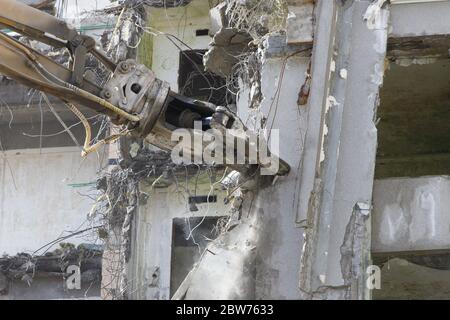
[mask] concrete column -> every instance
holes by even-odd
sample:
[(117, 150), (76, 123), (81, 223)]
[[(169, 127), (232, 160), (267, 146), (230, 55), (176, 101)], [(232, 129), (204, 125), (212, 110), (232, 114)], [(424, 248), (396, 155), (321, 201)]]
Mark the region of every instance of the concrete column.
[[(306, 245), (303, 253), (300, 286), (305, 294), (305, 298), (332, 299), (360, 299), (367, 298), (363, 285), (366, 265), (370, 251), (370, 214), (377, 142), (377, 132), (374, 122), (378, 100), (378, 92), (383, 79), (387, 40), (387, 27), (388, 9), (377, 7), (378, 2), (364, 1), (347, 1), (335, 7), (337, 14), (335, 27), (329, 27), (335, 35), (331, 52), (329, 93), (321, 104), (323, 110), (321, 126), (322, 137), (320, 142), (311, 148), (316, 147), (316, 176), (309, 203), (305, 224)], [(321, 11), (330, 12), (332, 4), (327, 5), (321, 0)], [(325, 50), (315, 55), (327, 55)]]

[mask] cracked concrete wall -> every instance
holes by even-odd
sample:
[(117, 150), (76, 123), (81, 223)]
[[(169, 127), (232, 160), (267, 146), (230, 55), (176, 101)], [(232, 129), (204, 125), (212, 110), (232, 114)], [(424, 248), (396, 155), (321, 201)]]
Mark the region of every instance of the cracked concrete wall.
[[(140, 191), (151, 195), (146, 203), (140, 203), (135, 216), (133, 245), (129, 278), (130, 282), (130, 299), (170, 300), (171, 264), (173, 229), (173, 219), (180, 218), (211, 216), (223, 216), (228, 210), (224, 203), (225, 193), (219, 191), (212, 193), (218, 197), (217, 203), (204, 204), (198, 205), (199, 211), (190, 213), (187, 202), (187, 195), (175, 185), (162, 189), (154, 188), (143, 180), (140, 184)], [(210, 188), (209, 183), (198, 183), (197, 188), (197, 195), (209, 194)], [(190, 181), (190, 190), (194, 190), (194, 187)], [(153, 277), (157, 270), (157, 278)]]
[[(20, 252), (33, 252), (43, 245), (63, 235), (67, 235), (71, 231), (88, 226), (87, 217), (95, 201), (81, 194), (96, 194), (95, 186), (89, 185), (77, 188), (75, 184), (95, 183), (97, 171), (104, 163), (95, 156), (84, 159), (80, 157), (80, 149), (76, 147), (65, 147), (63, 148), (27, 149), (5, 151), (0, 161), (0, 256), (4, 253), (14, 255)], [(70, 239), (75, 245), (88, 241), (82, 237)]]
[[(337, 125), (329, 129), (328, 141), (335, 138), (334, 154), (331, 150), (324, 150), (324, 155), (329, 157), (330, 169), (335, 173), (327, 172), (328, 178), (337, 191), (332, 198), (323, 198), (331, 205), (326, 213), (339, 212), (328, 217), (335, 226), (331, 238), (323, 238), (330, 228), (320, 229), (317, 237), (310, 241), (314, 243), (319, 240), (330, 248), (320, 253), (333, 256), (328, 262), (314, 255), (315, 264), (311, 276), (330, 284), (316, 287), (325, 288), (322, 298), (343, 297), (342, 291), (346, 292), (353, 275), (348, 276), (341, 273), (341, 260), (344, 269), (358, 273), (355, 260), (346, 261), (341, 255), (353, 257), (351, 250), (360, 245), (359, 241), (368, 233), (358, 216), (364, 210), (363, 221), (367, 221), (367, 202), (370, 206), (376, 146), (376, 131), (373, 121), (378, 87), (381, 83), (380, 69), (372, 69), (384, 61), (383, 43), (386, 44), (386, 28), (368, 29), (362, 18), (370, 2), (356, 2), (350, 4), (351, 10), (346, 10), (342, 24), (346, 24), (340, 38), (340, 48), (344, 51), (333, 64), (338, 71), (333, 78), (331, 92), (336, 93), (333, 99), (323, 100), (328, 80), (325, 70), (321, 70), (311, 94), (315, 99), (304, 105), (298, 103), (299, 94), (307, 76), (311, 59), (296, 53), (296, 49), (281, 44), (280, 35), (273, 34), (268, 36), (265, 42), (268, 47), (261, 51), (263, 55), (260, 66), (262, 102), (260, 106), (250, 105), (252, 88), (241, 89), (238, 100), (238, 113), (248, 127), (256, 131), (264, 132), (263, 128), (280, 129), (280, 156), (291, 165), (292, 171), (288, 177), (280, 178), (271, 186), (256, 191), (252, 196), (250, 206), (244, 206), (242, 213), (245, 222), (252, 221), (251, 225), (258, 229), (258, 236), (251, 239), (255, 247), (254, 282), (255, 292), (230, 293), (229, 289), (217, 295), (222, 298), (293, 299), (306, 298), (295, 279), (300, 280), (299, 270), (303, 244), (303, 227), (307, 227), (297, 214), (302, 163), (306, 134), (312, 109), (323, 103), (328, 104), (330, 122), (340, 113)], [(354, 202), (348, 207), (346, 189), (342, 186), (347, 181), (357, 182), (349, 192), (354, 195)], [(197, 287), (204, 289), (203, 293), (187, 294), (189, 298), (204, 297), (208, 283), (191, 285), (190, 289)], [(321, 58), (314, 58), (316, 62), (329, 58), (333, 51), (324, 46), (324, 51), (317, 51)], [(359, 168), (355, 170), (347, 164), (355, 165), (355, 160), (351, 156), (355, 154), (365, 154), (360, 159)], [(362, 83), (368, 84), (361, 92), (355, 93), (355, 88)], [(240, 270), (248, 277), (252, 276), (251, 269)], [(352, 30), (352, 25), (359, 18), (358, 30)], [(359, 118), (363, 118), (360, 125), (351, 125)], [(352, 49), (357, 50), (356, 58), (349, 54)], [(203, 262), (218, 258), (214, 255), (207, 257)], [(352, 34), (352, 41), (347, 43), (348, 32)], [(347, 148), (344, 155), (340, 154), (341, 147)], [(324, 277), (317, 273), (326, 268)], [(200, 267), (200, 274), (206, 272), (205, 267)], [(365, 108), (361, 108), (360, 101), (365, 101)], [(357, 203), (365, 210), (355, 209)], [(367, 44), (366, 48), (360, 48), (360, 43)], [(342, 141), (348, 141), (355, 144), (350, 146)], [(366, 256), (361, 254), (357, 257), (362, 260)], [(324, 65), (331, 69), (331, 62)], [(314, 119), (320, 121), (322, 117), (319, 112), (319, 117)], [(315, 148), (308, 144), (306, 148)], [(351, 78), (351, 84), (346, 83)]]
[[(299, 93), (306, 80), (311, 61), (307, 54), (294, 54), (298, 48), (285, 45), (263, 51), (261, 79), (262, 104), (257, 108), (249, 107), (251, 88), (245, 88), (239, 93), (238, 112), (246, 125), (257, 131), (267, 124), (266, 128), (280, 129), (280, 157), (291, 165), (292, 170), (289, 176), (278, 179), (270, 186), (249, 195), (251, 204), (243, 207), (243, 228), (250, 225), (258, 230), (258, 236), (250, 239), (255, 246), (255, 254), (243, 251), (243, 257), (255, 258), (254, 267), (238, 271), (253, 282), (248, 287), (254, 286), (254, 292), (218, 286), (211, 296), (205, 295), (209, 285), (220, 278), (221, 273), (211, 274), (204, 285), (194, 281), (185, 297), (278, 299), (321, 298), (362, 298), (364, 294), (360, 279), (370, 243), (370, 214), (377, 139), (377, 131), (374, 123), (379, 87), (382, 83), (388, 30), (387, 25), (388, 9), (380, 7), (370, 24), (363, 19), (371, 2), (367, 0), (337, 2), (319, 1), (317, 16), (327, 20), (317, 25), (312, 65), (311, 97), (303, 105), (298, 103)], [(214, 254), (209, 255), (201, 262), (200, 271), (194, 278), (206, 273), (210, 265), (227, 258), (227, 249), (218, 247), (224, 258), (220, 259)], [(266, 43), (281, 43), (275, 34), (271, 34)], [(254, 264), (237, 258), (236, 265)], [(306, 243), (302, 240), (305, 232)]]
[[(281, 177), (273, 185), (257, 191), (249, 214), (244, 211), (242, 215), (253, 214), (258, 215), (259, 231), (259, 240), (256, 254), (255, 299), (300, 299), (300, 293), (297, 283), (299, 279), (299, 266), (302, 244), (302, 231), (296, 221), (296, 208), (298, 204), (298, 185), (300, 177), (301, 157), (304, 147), (304, 141), (307, 118), (307, 108), (298, 104), (299, 93), (306, 78), (310, 60), (305, 54), (292, 55), (292, 51), (288, 49), (284, 38), (279, 35), (270, 35), (268, 43), (284, 43), (283, 46), (266, 48), (265, 55), (270, 57), (264, 59), (260, 70), (261, 76), (261, 91), (263, 98), (261, 105), (257, 108), (252, 109), (248, 107), (250, 90), (242, 90), (239, 96), (238, 107), (238, 114), (249, 127), (254, 130), (264, 132), (261, 128), (261, 118), (267, 129), (272, 128), (278, 130), (280, 145), (279, 156), (291, 165), (291, 173), (286, 177)], [(276, 53), (280, 50), (281, 54)]]
[[(305, 106), (299, 106), (297, 102), (301, 87), (305, 80), (310, 60), (306, 57), (294, 57), (288, 58), (284, 75), (280, 73), (285, 59), (271, 59), (262, 66), (262, 92), (264, 99), (259, 111), (273, 118), (271, 127), (280, 130), (280, 150), (279, 156), (290, 164), (291, 170), (289, 176), (279, 179), (273, 186), (261, 191), (256, 202), (256, 207), (261, 217), (263, 228), (258, 256), (256, 294), (258, 299), (297, 299), (301, 296), (297, 285), (300, 256), (303, 243), (302, 232), (297, 223), (295, 209), (298, 201), (297, 188), (301, 163), (301, 157), (304, 146), (305, 124), (307, 120)], [(278, 111), (274, 120), (274, 110), (269, 111), (276, 97), (276, 86), (282, 81), (279, 94)]]

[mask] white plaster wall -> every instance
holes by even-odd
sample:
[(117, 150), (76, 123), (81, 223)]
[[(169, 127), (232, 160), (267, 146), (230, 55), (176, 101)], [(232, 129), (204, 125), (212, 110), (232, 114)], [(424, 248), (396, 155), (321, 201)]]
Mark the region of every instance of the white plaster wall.
[[(96, 196), (95, 186), (78, 188), (73, 188), (68, 184), (95, 182), (97, 177), (96, 173), (100, 166), (100, 159), (94, 154), (82, 159), (78, 148), (72, 147), (57, 148), (7, 151), (0, 156), (0, 255), (4, 253), (12, 255), (22, 252), (32, 253), (36, 249), (61, 236), (67, 235), (72, 231), (82, 230), (91, 226), (86, 217), (95, 201), (84, 195)], [(96, 239), (91, 237), (74, 237), (64, 241), (76, 244), (85, 243), (92, 243)]]
[[(159, 31), (176, 36), (179, 39), (184, 42), (185, 45), (172, 38), (172, 39), (182, 50), (199, 49), (207, 49), (211, 39), (209, 36), (196, 36), (196, 29), (210, 29), (209, 9), (209, 5), (208, 1), (202, 0), (195, 0), (185, 7), (166, 9), (151, 9), (148, 16), (150, 26)], [(157, 77), (170, 83), (172, 91), (178, 92), (178, 74), (180, 54), (180, 50), (164, 35), (153, 36), (153, 58), (152, 69), (155, 73)]]

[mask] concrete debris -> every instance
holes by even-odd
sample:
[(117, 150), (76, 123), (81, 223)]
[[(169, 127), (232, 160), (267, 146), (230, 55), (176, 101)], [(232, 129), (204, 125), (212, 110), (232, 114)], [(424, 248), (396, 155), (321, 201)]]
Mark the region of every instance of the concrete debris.
[(339, 76), (343, 79), (347, 79), (348, 71), (345, 69), (341, 69), (339, 72)]
[(356, 205), (357, 209), (361, 211), (360, 212), (361, 214), (366, 216), (370, 214), (372, 207), (370, 204), (362, 202), (358, 202)]
[(98, 180), (97, 186), (103, 193), (97, 202), (95, 215), (103, 217), (106, 230), (108, 234), (105, 240), (105, 252), (109, 255), (116, 253), (118, 259), (112, 267), (115, 270), (108, 270), (108, 272), (114, 273), (117, 278), (112, 288), (105, 288), (107, 295), (114, 299), (127, 299), (128, 271), (128, 264), (131, 254), (131, 237), (132, 223), (137, 205), (139, 196), (138, 187), (138, 180), (136, 180), (131, 170), (122, 171), (120, 168), (115, 168), (108, 177), (105, 176)]
[(232, 171), (226, 176), (220, 182), (224, 189), (232, 189), (238, 186), (239, 184), (240, 176), (241, 174), (237, 171)]
[[(72, 244), (68, 243), (60, 243), (60, 247), (41, 256), (35, 256), (24, 253), (20, 253), (15, 256), (4, 256), (0, 258), (0, 293), (6, 290), (5, 283), (15, 279), (20, 279), (30, 286), (36, 273), (58, 274), (65, 276), (67, 266), (72, 265), (76, 265), (80, 266), (82, 272), (88, 272), (82, 281), (100, 280), (101, 276), (101, 262), (103, 250), (101, 246), (86, 244), (81, 244), (76, 247)], [(88, 273), (91, 276), (87, 277)]]
[[(244, 1), (240, 0), (229, 0), (220, 4), (211, 10), (210, 13), (212, 24), (211, 34), (214, 34), (214, 38), (207, 53), (204, 58), (204, 64), (206, 69), (225, 77), (245, 72), (245, 61), (247, 56), (256, 50), (264, 36), (270, 33), (286, 30), (286, 21), (288, 14), (287, 4), (282, 0), (272, 0), (262, 1), (248, 0)], [(238, 63), (244, 64), (244, 66), (236, 67)], [(285, 36), (283, 45), (287, 44)], [(251, 48), (248, 44), (254, 44)]]
[(200, 259), (188, 275), (172, 298), (173, 300), (212, 299), (251, 299), (254, 295), (253, 288), (255, 280), (253, 276), (254, 272), (256, 253), (256, 249), (260, 234), (258, 220), (258, 215), (254, 215), (250, 219), (242, 220), (238, 225), (234, 224), (234, 228), (223, 233), (214, 241), (210, 243)]
[(323, 286), (310, 295), (309, 294), (306, 298), (309, 300), (347, 300), (349, 296), (349, 290), (348, 286), (340, 286), (336, 287), (328, 286)]
[(282, 58), (293, 55), (309, 57), (311, 54), (312, 46), (312, 42), (298, 43), (294, 43), (286, 45), (287, 35), (285, 31), (281, 31), (272, 33), (266, 36), (261, 39), (261, 44), (258, 49), (259, 51), (259, 55), (262, 56), (262, 64), (266, 59)]
[(282, 0), (268, 0), (264, 1), (254, 0), (229, 0), (226, 12), (227, 18), (229, 23), (229, 27), (235, 28), (241, 31), (246, 31), (257, 43), (260, 38), (269, 33), (286, 29), (286, 20), (288, 13), (288, 9), (286, 1)]
[(289, 6), (289, 12), (287, 18), (286, 28), (287, 38), (287, 44), (300, 43), (309, 43), (313, 41), (313, 17), (314, 5), (311, 1), (307, 1), (310, 3), (305, 3), (300, 6)]
[(115, 261), (107, 271), (109, 277), (115, 277), (114, 283), (104, 288), (106, 297), (113, 299), (129, 299), (129, 265), (132, 247), (132, 228), (137, 206), (143, 205), (142, 198), (145, 202), (152, 196), (139, 191), (139, 183), (144, 181), (155, 187), (166, 187), (178, 181), (186, 179), (186, 175), (193, 177), (198, 174), (199, 169), (204, 170), (204, 166), (190, 165), (192, 166), (177, 165), (172, 162), (170, 153), (163, 151), (154, 151), (142, 145), (136, 147), (137, 143), (131, 141), (131, 146), (138, 151), (133, 159), (122, 159), (119, 166), (98, 180), (97, 187), (102, 193), (97, 203), (95, 215), (103, 217), (107, 234), (105, 251), (108, 256), (112, 256), (111, 260)]
[(368, 220), (371, 206), (369, 204), (361, 203), (356, 204), (346, 229), (343, 243), (340, 249), (341, 255), (341, 269), (345, 285), (350, 286), (364, 274), (365, 272), (363, 260), (365, 255), (364, 250), (366, 250), (365, 243), (367, 240), (367, 230), (366, 221)]
[(386, 25), (385, 20), (387, 19), (387, 15), (383, 13), (382, 8), (382, 6), (388, 1), (386, 0), (374, 0), (372, 4), (370, 4), (365, 13), (363, 18), (366, 23), (367, 27), (372, 30), (373, 29), (378, 29), (383, 27), (383, 25)]
[[(311, 292), (303, 291), (303, 298), (309, 300), (348, 300), (361, 298), (364, 290), (362, 287), (365, 286), (365, 266), (369, 264), (367, 260), (370, 249), (367, 240), (367, 222), (369, 218), (372, 207), (369, 203), (359, 202), (355, 206), (346, 228), (343, 243), (340, 248), (341, 258), (340, 262), (342, 275), (344, 280), (344, 284), (339, 286), (325, 285), (320, 286), (315, 290)], [(322, 284), (329, 282), (325, 275), (318, 275)]]
[[(90, 222), (101, 222), (94, 230), (105, 245), (61, 243), (58, 248), (40, 255), (23, 253), (0, 257), (0, 296), (9, 295), (14, 281), (22, 287), (37, 285), (36, 274), (68, 277), (67, 266), (73, 264), (81, 267), (81, 280), (84, 284), (102, 280), (102, 298), (121, 299), (249, 299), (282, 298), (327, 299), (364, 299), (371, 294), (365, 283), (371, 253), (378, 254), (373, 263), (385, 267), (392, 252), (407, 251), (402, 260), (442, 270), (450, 269), (448, 225), (450, 221), (445, 212), (450, 180), (446, 177), (438, 179), (374, 181), (374, 166), (383, 155), (377, 145), (377, 108), (385, 93), (397, 99), (396, 93), (380, 91), (387, 66), (405, 71), (430, 67), (437, 73), (442, 60), (449, 58), (450, 37), (411, 34), (400, 39), (387, 29), (391, 0), (327, 1), (303, 0), (235, 0), (213, 1), (175, 0), (119, 0), (100, 12), (111, 15), (118, 25), (105, 31), (101, 40), (107, 55), (117, 62), (132, 59), (152, 67), (156, 78), (165, 80), (172, 89), (194, 101), (216, 112), (192, 113), (193, 105), (175, 97), (175, 91), (159, 102), (167, 108), (157, 112), (149, 125), (153, 133), (193, 127), (194, 120), (200, 120), (204, 131), (210, 128), (233, 134), (233, 142), (248, 142), (247, 128), (259, 134), (258, 139), (280, 145), (276, 153), (286, 158), (293, 170), (282, 177), (261, 176), (262, 162), (237, 165), (234, 156), (253, 154), (254, 141), (248, 147), (232, 150), (233, 162), (226, 165), (187, 165), (173, 162), (172, 154), (149, 145), (159, 138), (121, 137), (118, 143), (108, 146), (101, 173), (93, 193), (97, 200), (89, 215)], [(14, 35), (16, 39), (68, 68), (74, 66), (71, 55)], [(140, 95), (147, 99), (129, 110), (134, 111), (143, 106), (154, 111), (156, 103), (150, 96), (152, 91), (133, 80), (131, 93), (124, 95), (123, 103), (131, 105), (132, 97)], [(86, 79), (95, 82), (103, 89), (110, 74), (87, 58)], [(206, 85), (210, 91), (224, 89), (226, 96), (216, 109), (214, 98), (202, 98)], [(37, 8), (53, 12), (55, 0), (29, 0)], [(144, 119), (137, 111), (127, 128), (133, 135)], [(101, 130), (96, 139), (108, 129), (116, 130), (105, 118), (97, 119)], [(71, 188), (96, 185), (91, 180), (71, 181)], [(11, 81), (0, 75), (3, 90), (19, 94), (8, 85)], [(430, 250), (443, 249), (431, 255), (415, 256), (414, 250)], [(109, 93), (127, 91), (127, 85), (111, 86)], [(40, 139), (53, 134), (43, 130), (43, 116), (41, 111)], [(426, 111), (424, 118), (439, 118), (440, 113)], [(105, 27), (95, 24), (91, 29), (81, 30), (87, 34)], [(209, 34), (212, 38), (207, 51), (201, 60)], [(407, 118), (396, 109), (389, 116)], [(403, 80), (396, 74), (394, 86)], [(372, 219), (372, 198), (376, 209)], [(39, 98), (30, 98), (36, 106)], [(26, 112), (25, 104), (16, 102)], [(86, 81), (83, 88), (92, 85)]]
[(115, 1), (109, 6), (100, 10), (96, 10), (92, 11), (95, 13), (108, 14), (119, 15), (124, 8), (142, 8), (145, 6), (157, 8), (173, 8), (185, 6), (192, 2), (192, 0), (118, 0), (120, 1)]
[(246, 32), (231, 28), (223, 28), (217, 33), (215, 35), (212, 42), (211, 42), (209, 51), (204, 56), (204, 64), (206, 69), (214, 73), (224, 77), (229, 77), (233, 73), (235, 65), (239, 62), (239, 57), (249, 51), (249, 44), (253, 39)]
[(329, 97), (328, 95), (327, 104), (327, 110), (331, 109), (331, 108), (339, 106), (340, 104), (335, 97), (330, 95)]
[(32, 281), (33, 283), (33, 278), (32, 276), (28, 274), (24, 274), (21, 278), (21, 281), (27, 284), (29, 288), (30, 286), (31, 288)]
[(138, 1), (140, 5), (130, 5), (126, 2), (119, 16), (117, 24), (106, 49), (107, 54), (112, 57), (116, 61), (123, 61), (128, 59), (137, 58), (138, 45), (143, 34), (143, 30), (139, 26), (146, 25), (146, 19), (147, 17), (144, 6)]
[(140, 147), (141, 146), (137, 143), (132, 143), (130, 149), (129, 153), (132, 158), (136, 158), (136, 157), (138, 154)]
[(226, 14), (226, 10), (228, 5), (227, 2), (221, 2), (219, 5), (211, 9), (209, 15), (210, 15), (211, 25), (209, 32), (210, 36), (212, 37), (217, 33), (223, 28), (226, 28), (228, 25), (228, 20)]
[(141, 5), (145, 5), (150, 7), (161, 8), (172, 8), (176, 7), (185, 6), (192, 2), (192, 0), (122, 0), (118, 2), (123, 5), (124, 4), (131, 6)]

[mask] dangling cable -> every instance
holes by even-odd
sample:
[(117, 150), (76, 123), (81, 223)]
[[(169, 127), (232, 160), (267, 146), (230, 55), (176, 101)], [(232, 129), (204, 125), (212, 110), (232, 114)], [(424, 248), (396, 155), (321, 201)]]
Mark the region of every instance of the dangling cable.
[(92, 134), (91, 126), (85, 116), (72, 104), (66, 104), (71, 111), (79, 118), (83, 125), (85, 129), (85, 139), (83, 149), (81, 155), (82, 157), (86, 157), (90, 153), (96, 151), (100, 146), (111, 143), (130, 132), (130, 130), (126, 129), (123, 130), (117, 134), (114, 134), (106, 138), (99, 141), (93, 145), (90, 145), (90, 142)]

